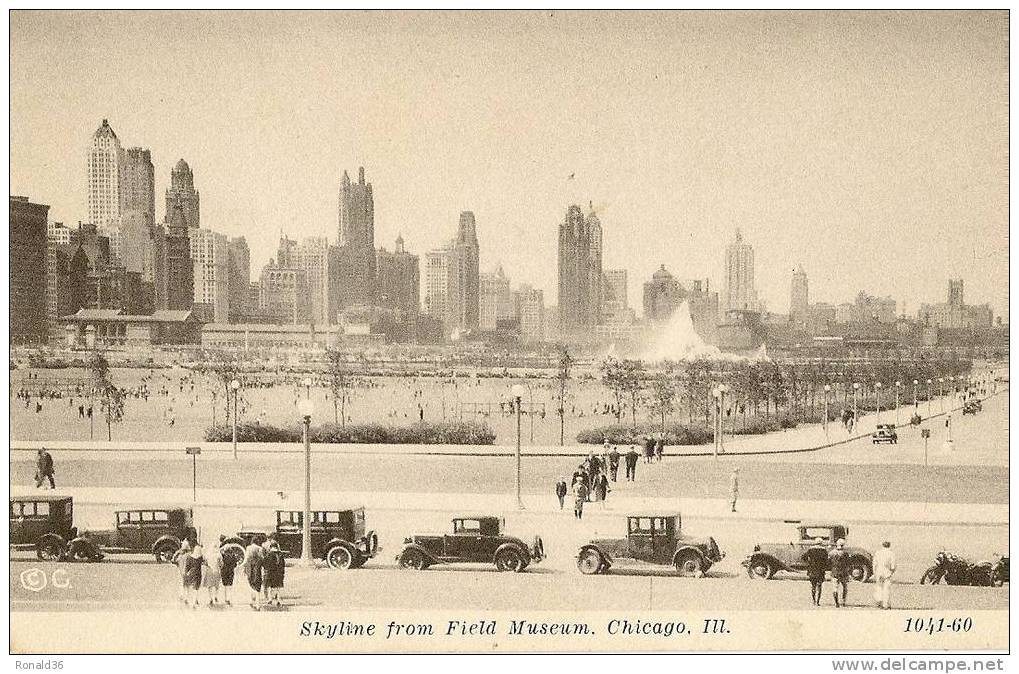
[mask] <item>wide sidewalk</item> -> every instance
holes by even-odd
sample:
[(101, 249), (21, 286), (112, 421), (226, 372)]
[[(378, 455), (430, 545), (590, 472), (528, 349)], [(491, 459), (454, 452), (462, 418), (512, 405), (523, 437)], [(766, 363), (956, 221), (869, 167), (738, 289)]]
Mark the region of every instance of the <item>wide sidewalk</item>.
[[(742, 436), (724, 435), (724, 453), (734, 456), (807, 453), (868, 438), (878, 423), (895, 423), (895, 410), (884, 410), (881, 415), (869, 414), (862, 418), (852, 434), (846, 432), (839, 422), (831, 422), (826, 430), (821, 424), (804, 425), (796, 428), (762, 435)], [(231, 458), (234, 450), (231, 443), (118, 441), (31, 441), (13, 440), (10, 445), (11, 454), (34, 452), (43, 446), (51, 451), (72, 452), (76, 459), (115, 458), (136, 459), (140, 453), (154, 453), (185, 458), (184, 446), (200, 447), (204, 458)], [(508, 456), (515, 454), (515, 447), (502, 445), (408, 445), (339, 444), (315, 443), (312, 451), (317, 454), (452, 456)], [(525, 444), (521, 448), (521, 455), (528, 456), (583, 457), (600, 448), (592, 445), (532, 446)], [(237, 453), (249, 455), (303, 452), (300, 443), (238, 443)], [(667, 456), (711, 456), (714, 450), (712, 444), (667, 447)], [(933, 400), (931, 419), (935, 419), (962, 409), (958, 399), (946, 397), (945, 413), (941, 413), (941, 398)], [(899, 427), (905, 427), (912, 412), (912, 404), (899, 407)], [(1006, 387), (1002, 387), (988, 398), (1008, 392)], [(927, 404), (920, 405), (920, 413), (926, 413)]]
[[(791, 520), (842, 521), (861, 523), (974, 525), (979, 526), (1008, 526), (1008, 504), (968, 504), (905, 502), (760, 500), (739, 500), (737, 513), (731, 513), (727, 500), (613, 496), (604, 504), (589, 504), (586, 515), (641, 513), (660, 513), (680, 512), (693, 518), (775, 522)], [(300, 510), (303, 506), (303, 492), (282, 493), (266, 490), (199, 489), (193, 502), (191, 489), (70, 487), (55, 493), (73, 496), (76, 504), (85, 506), (138, 507), (173, 504), (225, 510)], [(340, 492), (336, 491), (313, 491), (314, 508), (325, 509), (363, 506), (370, 510), (405, 512), (482, 513), (504, 514), (518, 511), (513, 494)], [(524, 494), (522, 500), (528, 514), (559, 514), (558, 505), (551, 496)], [(12, 495), (49, 494), (53, 492), (14, 485)]]

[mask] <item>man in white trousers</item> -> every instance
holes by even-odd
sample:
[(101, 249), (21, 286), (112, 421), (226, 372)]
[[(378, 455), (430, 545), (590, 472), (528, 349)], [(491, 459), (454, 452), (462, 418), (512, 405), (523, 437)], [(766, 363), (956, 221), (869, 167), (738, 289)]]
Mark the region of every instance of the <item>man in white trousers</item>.
[(896, 560), (889, 541), (884, 541), (873, 557), (874, 576), (876, 585), (875, 592), (875, 598), (880, 608), (891, 609), (890, 592), (892, 577), (896, 570)]

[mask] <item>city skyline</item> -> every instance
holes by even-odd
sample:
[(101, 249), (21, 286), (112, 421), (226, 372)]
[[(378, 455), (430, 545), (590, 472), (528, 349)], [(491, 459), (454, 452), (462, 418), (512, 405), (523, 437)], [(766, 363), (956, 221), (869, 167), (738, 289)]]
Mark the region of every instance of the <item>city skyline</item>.
[[(847, 302), (860, 290), (896, 299), (907, 313), (943, 299), (946, 278), (965, 277), (968, 297), (1007, 319), (1007, 177), (998, 134), (1007, 134), (1007, 60), (994, 38), (1003, 15), (734, 14), (624, 17), (618, 32), (583, 14), (428, 15), (420, 25), (390, 14), (328, 16), (317, 26), (299, 14), (288, 17), (309, 34), (307, 44), (277, 47), (271, 56), (293, 66), (294, 81), (278, 100), (267, 95), (277, 81), (256, 71), (262, 55), (237, 49), (228, 31), (266, 29), (270, 16), (203, 14), (203, 49), (186, 51), (179, 70), (157, 68), (178, 43), (200, 30), (195, 16), (178, 15), (172, 32), (160, 30), (166, 15), (105, 14), (101, 24), (94, 14), (12, 15), (12, 192), (51, 206), (50, 219), (72, 225), (87, 218), (83, 170), (89, 140), (100, 120), (107, 117), (125, 146), (151, 149), (158, 195), (165, 193), (173, 164), (183, 156), (194, 171), (196, 188), (204, 193), (202, 225), (228, 236), (246, 236), (255, 270), (274, 254), (280, 230), (298, 239), (335, 233), (336, 196), (343, 170), (365, 165), (376, 188), (376, 246), (403, 235), (416, 255), (438, 247), (462, 209), (476, 212), (483, 270), (502, 264), (514, 283), (529, 283), (555, 298), (555, 232), (567, 205), (593, 202), (605, 229), (605, 268), (626, 268), (634, 280), (644, 281), (663, 263), (680, 277), (705, 277), (722, 288), (724, 249), (738, 227), (755, 250), (758, 295), (773, 312), (787, 310), (790, 270), (805, 257), (812, 301)], [(357, 59), (323, 43), (326, 31), (346, 35), (358, 31), (394, 40), (413, 31), (424, 65), (409, 62), (403, 75), (364, 39)], [(614, 42), (634, 31), (673, 35), (663, 55), (629, 43), (623, 59), (613, 60)], [(568, 61), (570, 44), (552, 44), (576, 27), (602, 38), (582, 65)], [(498, 61), (521, 44), (498, 30), (510, 21), (534, 42), (520, 65)], [(148, 48), (116, 50), (93, 76), (89, 54), (127, 36)], [(65, 104), (36, 113), (44, 101), (28, 94), (39, 80), (54, 84)], [(252, 76), (229, 90), (228, 100), (208, 95), (234, 69)], [(408, 88), (430, 65), (435, 102)], [(349, 87), (341, 91), (324, 80), (327, 70), (348, 65)], [(462, 55), (439, 32), (455, 23), (465, 26)], [(499, 121), (507, 117), (535, 127), (517, 129), (509, 148)], [(163, 93), (181, 91), (181, 114), (167, 115)], [(771, 39), (783, 47), (772, 59), (761, 53)], [(629, 304), (639, 306), (639, 283), (629, 284)], [(849, 62), (832, 70), (831, 47)], [(736, 58), (749, 50), (759, 61), (749, 65)], [(552, 95), (558, 92), (572, 105), (560, 110)], [(96, 35), (83, 43), (72, 36), (88, 29)], [(500, 94), (494, 86), (509, 74), (508, 88)], [(920, 53), (941, 67), (922, 68)], [(32, 61), (17, 58), (32, 43)]]

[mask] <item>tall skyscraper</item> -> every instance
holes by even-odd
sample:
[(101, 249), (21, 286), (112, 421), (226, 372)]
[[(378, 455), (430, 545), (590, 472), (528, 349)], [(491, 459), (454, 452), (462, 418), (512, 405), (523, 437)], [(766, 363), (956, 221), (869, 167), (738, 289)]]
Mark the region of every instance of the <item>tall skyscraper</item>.
[(194, 269), (190, 252), (189, 231), (181, 204), (174, 204), (165, 225), (156, 228), (154, 265), (156, 309), (184, 310), (191, 309), (194, 301)]
[(123, 161), (123, 152), (119, 139), (109, 124), (107, 119), (103, 119), (100, 127), (94, 132), (88, 155), (87, 166), (88, 188), (87, 201), (89, 222), (102, 229), (119, 227), (121, 169)]
[(27, 197), (10, 196), (9, 227), (10, 242), (9, 261), (10, 284), (9, 293), (10, 331), (10, 343), (39, 342), (47, 340), (49, 329), (47, 322), (47, 221), (49, 206), (30, 202)]
[(228, 276), (229, 294), (229, 309), (228, 322), (233, 323), (245, 322), (247, 318), (257, 307), (257, 301), (253, 308), (249, 303), (249, 291), (251, 280), (250, 251), (244, 236), (231, 238), (228, 243), (228, 250), (229, 272)]
[(790, 311), (790, 316), (803, 321), (807, 316), (809, 311), (809, 288), (807, 275), (801, 263), (793, 273), (791, 284)]
[(964, 283), (963, 279), (950, 279), (948, 282), (948, 304), (953, 306), (960, 307), (964, 305)]
[(486, 331), (495, 331), (500, 320), (512, 319), (516, 314), (514, 298), (510, 286), (510, 280), (506, 276), (501, 264), (495, 272), (488, 272), (480, 274), (479, 302), (479, 328)]
[(228, 240), (226, 236), (204, 228), (189, 228), (188, 233), (190, 253), (193, 265), (194, 309), (199, 318), (205, 322), (228, 323), (230, 312), (230, 291), (229, 278), (230, 268)]
[(568, 208), (565, 220), (559, 225), (558, 254), (558, 308), (560, 329), (565, 334), (574, 333), (597, 324), (600, 319), (602, 296), (602, 230), (600, 221), (592, 209), (586, 217), (579, 206), (572, 205)]
[(446, 325), (448, 309), (450, 302), (449, 293), (450, 279), (453, 255), (449, 247), (429, 251), (426, 255), (426, 261), (425, 276), (426, 280), (425, 313)]
[(166, 220), (169, 221), (171, 214), (175, 208), (180, 207), (187, 229), (194, 229), (200, 227), (200, 194), (195, 190), (193, 173), (186, 161), (182, 157), (171, 171), (171, 186), (166, 192)]
[(521, 337), (526, 341), (542, 341), (545, 335), (546, 319), (542, 290), (536, 289), (528, 284), (521, 284), (514, 295), (516, 315), (519, 319)]
[(652, 279), (644, 284), (643, 295), (643, 306), (644, 318), (649, 321), (668, 321), (685, 298), (685, 290), (663, 264), (652, 276)]
[(755, 286), (754, 273), (754, 252), (752, 247), (743, 241), (741, 232), (737, 228), (734, 241), (727, 246), (725, 257), (725, 277), (726, 281), (723, 311), (740, 310), (757, 311), (759, 307)]
[(460, 215), (457, 237), (443, 248), (429, 252), (426, 257), (426, 313), (442, 320), (446, 334), (479, 328), (480, 298), (479, 246), (477, 237), (475, 215), (470, 211), (464, 211)]
[(305, 270), (284, 266), (273, 259), (263, 268), (260, 278), (259, 314), (274, 323), (287, 324), (304, 324), (310, 322), (309, 300)]
[(608, 315), (612, 316), (624, 313), (629, 308), (627, 295), (628, 291), (628, 275), (626, 269), (605, 269), (603, 274), (601, 312), (603, 316)]
[(376, 257), (374, 243), (374, 206), (372, 185), (365, 180), (364, 167), (359, 167), (358, 183), (352, 183), (345, 170), (341, 182), (338, 201), (338, 250), (332, 254), (334, 263), (333, 274), (341, 277), (332, 279), (330, 284), (342, 294), (332, 300), (335, 307), (340, 309), (356, 305), (374, 305), (376, 300)]
[(308, 237), (299, 243), (282, 237), (278, 251), (277, 260), (280, 267), (300, 270), (304, 272), (304, 280), (307, 296), (307, 308), (310, 322), (321, 325), (335, 322), (335, 314), (331, 315), (329, 303), (329, 294), (330, 284), (329, 269), (330, 257), (327, 237)]
[(378, 249), (376, 254), (377, 266), (377, 297), (379, 306), (402, 311), (412, 317), (420, 311), (420, 294), (419, 257), (406, 251), (402, 236), (397, 237), (394, 251), (390, 252), (383, 248)]
[(154, 168), (149, 150), (136, 147), (131, 147), (124, 152), (121, 173), (120, 196), (120, 232), (117, 258), (127, 271), (142, 273), (148, 282), (152, 283), (153, 228), (155, 224), (155, 201)]

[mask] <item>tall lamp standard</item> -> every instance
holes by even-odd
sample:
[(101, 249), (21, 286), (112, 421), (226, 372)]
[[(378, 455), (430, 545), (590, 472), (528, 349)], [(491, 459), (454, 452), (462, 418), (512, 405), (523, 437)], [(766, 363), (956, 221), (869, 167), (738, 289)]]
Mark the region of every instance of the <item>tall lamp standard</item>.
[(515, 484), (517, 505), (518, 509), (524, 509), (521, 494), (521, 409), (522, 399), (526, 389), (521, 384), (515, 384), (512, 388), (512, 393), (515, 403), (517, 434), (515, 458), (516, 458), (516, 477)]
[(881, 419), (881, 402), (880, 395), (882, 387), (882, 382), (876, 382), (874, 386), (875, 388), (875, 395), (877, 407), (877, 416), (876, 423), (880, 425)]
[(828, 439), (829, 406), (829, 395), (832, 387), (828, 384), (825, 384), (823, 388), (824, 392), (824, 412), (823, 427), (826, 439)]
[(860, 383), (854, 382), (852, 386), (853, 390), (853, 427), (855, 428), (858, 422), (857, 405), (858, 392), (860, 388)]
[(314, 404), (307, 398), (298, 402), (298, 409), (303, 421), (303, 436), (305, 455), (305, 493), (302, 523), (302, 549), (300, 565), (304, 567), (314, 567), (314, 562), (311, 553), (311, 461), (310, 438), (310, 427), (312, 415), (314, 411)]
[(928, 418), (932, 417), (931, 401), (932, 395), (932, 383), (933, 383), (931, 379), (927, 379), (928, 395), (927, 403), (928, 411)]
[(918, 388), (919, 382), (916, 378), (913, 381), (914, 405), (914, 414), (918, 414)]
[(233, 428), (232, 432), (233, 448), (233, 458), (238, 459), (237, 440), (238, 412), (238, 393), (241, 386), (240, 382), (236, 379), (233, 379), (230, 384), (233, 400)]
[(306, 390), (306, 399), (310, 400), (310, 392), (312, 384), (312, 381), (310, 377), (306, 377), (302, 382)]
[(899, 426), (900, 416), (899, 406), (900, 400), (900, 393), (902, 385), (901, 381), (897, 380), (895, 383), (896, 390), (895, 397), (895, 424), (897, 428)]
[(939, 394), (940, 400), (941, 412), (944, 413), (944, 380), (943, 376), (938, 378), (939, 386)]
[(715, 399), (714, 447), (714, 451), (713, 456), (716, 461), (719, 453), (724, 453), (724, 445), (722, 419), (722, 415), (724, 396), (727, 389), (727, 385), (721, 384), (712, 389), (712, 394)]

